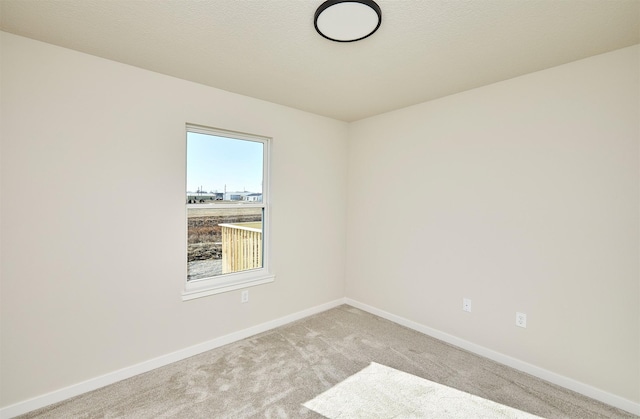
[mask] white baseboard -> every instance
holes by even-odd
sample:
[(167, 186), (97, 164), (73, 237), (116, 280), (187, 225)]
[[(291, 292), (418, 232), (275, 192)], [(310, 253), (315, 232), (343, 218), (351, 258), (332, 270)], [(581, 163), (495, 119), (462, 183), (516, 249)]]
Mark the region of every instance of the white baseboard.
[(502, 364), (527, 373), (531, 375), (594, 399), (634, 414), (640, 415), (640, 404), (569, 378), (492, 350), (446, 333), (376, 308), (349, 298), (345, 298), (345, 303), (352, 306), (435, 338)]
[(0, 409), (0, 419), (11, 418), (76, 396), (117, 382), (190, 357), (255, 335), (336, 307), (345, 303), (345, 299), (339, 299), (298, 312), (202, 343), (106, 374), (21, 402)]
[(343, 304), (347, 304), (456, 346), (550, 382), (634, 414), (640, 415), (640, 404), (634, 402), (566, 377), (527, 363), (454, 336), (348, 298), (336, 300), (270, 321), (168, 354), (91, 379), (21, 402), (0, 409), (0, 419), (11, 418), (70, 398), (172, 363), (255, 335), (330, 309)]

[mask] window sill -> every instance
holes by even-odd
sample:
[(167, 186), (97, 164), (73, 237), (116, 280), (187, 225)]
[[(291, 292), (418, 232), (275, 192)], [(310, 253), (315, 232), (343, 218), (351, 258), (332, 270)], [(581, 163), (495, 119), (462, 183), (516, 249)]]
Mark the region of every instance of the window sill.
[(253, 286), (274, 282), (275, 278), (275, 274), (261, 274), (259, 275), (252, 275), (251, 277), (218, 283), (212, 283), (213, 281), (209, 280), (197, 281), (193, 281), (193, 283), (187, 283), (185, 291), (182, 294), (182, 300), (186, 301), (208, 296), (232, 291)]

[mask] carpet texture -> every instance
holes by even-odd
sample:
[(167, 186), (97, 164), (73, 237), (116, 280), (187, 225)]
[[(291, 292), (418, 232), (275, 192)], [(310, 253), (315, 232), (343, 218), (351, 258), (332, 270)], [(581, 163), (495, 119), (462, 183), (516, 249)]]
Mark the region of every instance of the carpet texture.
[(538, 417), (498, 403), (476, 396), (397, 370), (373, 362), (367, 367), (321, 394), (303, 405), (329, 419), (395, 419), (400, 418), (411, 419), (434, 418), (442, 419), (467, 418), (538, 419)]
[(27, 418), (302, 418), (319, 418), (324, 417), (303, 405), (374, 362), (544, 418), (631, 418), (635, 416), (543, 381), (347, 305), (339, 307), (202, 354), (183, 360), (27, 414)]

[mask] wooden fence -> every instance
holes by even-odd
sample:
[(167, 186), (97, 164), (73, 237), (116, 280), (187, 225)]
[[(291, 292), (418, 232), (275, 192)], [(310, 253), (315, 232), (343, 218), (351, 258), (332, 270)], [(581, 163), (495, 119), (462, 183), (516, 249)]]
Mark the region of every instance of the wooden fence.
[(224, 274), (259, 268), (262, 267), (262, 222), (242, 222), (244, 223), (223, 224), (219, 224), (222, 229), (222, 273)]

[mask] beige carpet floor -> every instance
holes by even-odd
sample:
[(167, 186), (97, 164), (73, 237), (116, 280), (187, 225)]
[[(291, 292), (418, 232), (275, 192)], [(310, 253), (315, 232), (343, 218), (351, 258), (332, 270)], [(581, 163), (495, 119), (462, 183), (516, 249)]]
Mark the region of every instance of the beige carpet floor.
[(399, 418), (410, 419), (436, 418), (441, 419), (474, 418), (509, 419), (540, 419), (537, 416), (476, 396), (373, 362), (368, 366), (303, 405), (329, 419), (395, 419)]
[(546, 418), (631, 418), (635, 416), (538, 379), (349, 306), (345, 305), (325, 312), (111, 385), (47, 407), (23, 416), (30, 418), (317, 418), (324, 417), (303, 405), (367, 367), (373, 362), (531, 414)]

